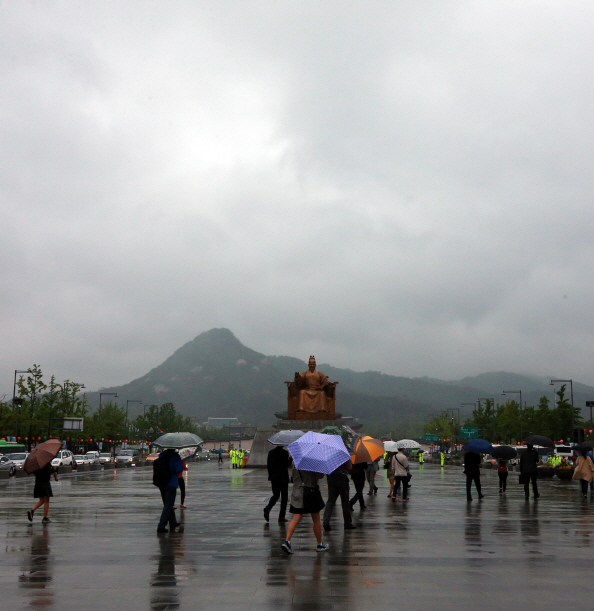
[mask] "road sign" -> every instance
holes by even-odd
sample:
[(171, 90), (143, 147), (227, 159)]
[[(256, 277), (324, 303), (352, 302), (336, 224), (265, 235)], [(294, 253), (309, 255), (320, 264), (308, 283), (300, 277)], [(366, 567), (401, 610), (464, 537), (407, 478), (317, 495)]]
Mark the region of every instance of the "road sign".
[(478, 427), (461, 427), (461, 434), (460, 432), (461, 437), (466, 438), (477, 438), (478, 436), (478, 431), (479, 431)]
[(436, 435), (433, 435), (425, 433), (424, 437), (425, 441), (438, 441), (439, 439), (440, 438)]

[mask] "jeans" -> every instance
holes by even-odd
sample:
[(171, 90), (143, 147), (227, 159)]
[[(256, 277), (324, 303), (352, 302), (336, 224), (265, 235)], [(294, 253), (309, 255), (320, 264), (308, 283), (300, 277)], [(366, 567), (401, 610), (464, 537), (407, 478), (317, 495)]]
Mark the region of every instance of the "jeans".
[(266, 508), (269, 512), (274, 506), (280, 497), (281, 501), (279, 516), (279, 519), (285, 518), (286, 511), (288, 500), (288, 481), (284, 480), (273, 479), (271, 482), (272, 491), (273, 495), (270, 499)]
[(178, 524), (176, 519), (175, 512), (173, 508), (175, 501), (177, 489), (170, 486), (162, 486), (160, 490), (163, 502), (163, 509), (158, 526), (158, 530), (165, 529), (168, 523), (173, 530)]
[(376, 472), (370, 469), (366, 469), (366, 479), (369, 485), (369, 494), (373, 494), (375, 487), (375, 482)]
[[(401, 482), (403, 488), (402, 493), (402, 498), (404, 499), (408, 498), (408, 476), (395, 476), (395, 490), (399, 487)], [(393, 498), (397, 495), (394, 491)]]
[(349, 483), (346, 477), (344, 482), (334, 481), (328, 478), (328, 498), (323, 516), (323, 523), (328, 525), (337, 499), (340, 495), (344, 522), (345, 525), (352, 524), (352, 519), (350, 510), (349, 495)]
[(472, 500), (471, 491), (472, 482), (474, 481), (476, 489), (478, 493), (479, 497), (482, 496), (481, 487), (480, 476), (480, 472), (475, 474), (466, 474), (466, 484), (467, 500)]

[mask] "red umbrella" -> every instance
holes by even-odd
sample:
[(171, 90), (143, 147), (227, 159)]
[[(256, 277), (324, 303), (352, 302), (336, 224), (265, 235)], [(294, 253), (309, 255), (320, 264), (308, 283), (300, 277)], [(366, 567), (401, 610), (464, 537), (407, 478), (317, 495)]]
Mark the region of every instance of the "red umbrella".
[(28, 456), (24, 464), (23, 468), (26, 473), (29, 474), (33, 473), (44, 467), (55, 458), (62, 447), (62, 441), (55, 439), (51, 439), (35, 447)]

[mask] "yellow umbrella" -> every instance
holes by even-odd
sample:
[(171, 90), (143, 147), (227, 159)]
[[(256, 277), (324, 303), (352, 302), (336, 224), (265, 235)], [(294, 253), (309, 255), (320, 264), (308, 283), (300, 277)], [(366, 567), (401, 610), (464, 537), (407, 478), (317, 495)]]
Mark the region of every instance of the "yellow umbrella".
[(382, 441), (368, 436), (359, 437), (355, 440), (352, 453), (351, 454), (351, 459), (354, 464), (365, 462), (372, 462), (384, 454), (384, 445)]

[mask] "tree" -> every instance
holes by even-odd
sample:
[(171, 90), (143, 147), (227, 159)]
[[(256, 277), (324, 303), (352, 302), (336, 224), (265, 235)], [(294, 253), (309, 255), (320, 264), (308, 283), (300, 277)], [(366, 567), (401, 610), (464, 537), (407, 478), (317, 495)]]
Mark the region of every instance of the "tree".
[(47, 388), (42, 379), (43, 374), (39, 366), (34, 364), (33, 367), (28, 369), (26, 379), (22, 374), (17, 383), (18, 395), (19, 399), (23, 399), (19, 403), (18, 415), (16, 424), (17, 430), (16, 438), (20, 438), (21, 428), (27, 432), (26, 439), (29, 451), (31, 450), (34, 432), (41, 426), (41, 392)]

